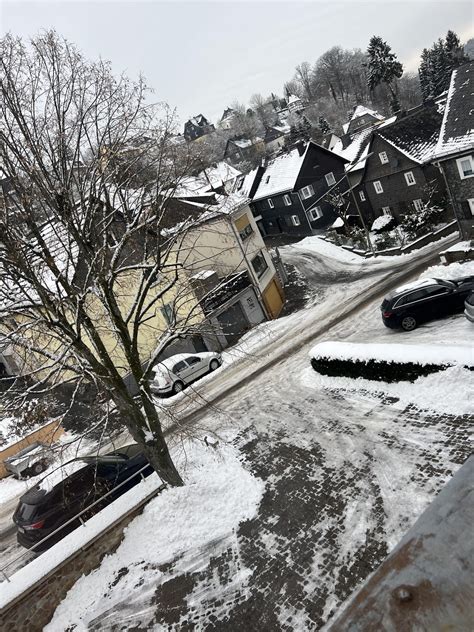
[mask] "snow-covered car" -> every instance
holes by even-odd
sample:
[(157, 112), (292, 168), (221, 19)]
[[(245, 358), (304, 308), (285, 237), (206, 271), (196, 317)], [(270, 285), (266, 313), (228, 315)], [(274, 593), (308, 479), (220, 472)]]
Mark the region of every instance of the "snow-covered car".
[(38, 442), (36, 442), (24, 448), (14, 455), (6, 459), (4, 463), (6, 470), (10, 472), (17, 478), (24, 478), (37, 475), (43, 472), (49, 465), (52, 461), (52, 455), (51, 448)]
[(463, 311), (465, 298), (474, 290), (474, 275), (450, 280), (431, 278), (433, 279), (423, 279), (410, 284), (399, 287), (388, 295), (381, 305), (382, 319), (384, 324), (391, 328), (401, 328), (406, 331), (411, 331), (421, 323)]
[(158, 363), (153, 369), (154, 376), (151, 383), (151, 389), (155, 394), (162, 395), (180, 392), (187, 386), (204, 375), (217, 369), (222, 363), (222, 358), (220, 354), (215, 352), (202, 352), (198, 353), (183, 353), (172, 356)]
[(468, 295), (468, 296), (465, 301), (464, 306), (465, 307), (464, 312), (465, 317), (471, 322), (474, 323), (474, 291)]

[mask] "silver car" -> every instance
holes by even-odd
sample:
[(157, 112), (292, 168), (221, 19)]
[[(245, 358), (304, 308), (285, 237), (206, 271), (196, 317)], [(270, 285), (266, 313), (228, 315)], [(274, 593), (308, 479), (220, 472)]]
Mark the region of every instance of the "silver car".
[(222, 363), (222, 358), (220, 354), (215, 352), (202, 352), (198, 353), (183, 353), (172, 356), (158, 363), (153, 369), (154, 376), (151, 383), (151, 391), (159, 395), (162, 395), (180, 392), (187, 386), (204, 375), (217, 369)]
[(471, 292), (466, 299), (464, 304), (465, 308), (464, 313), (465, 317), (471, 322), (474, 323), (474, 292)]

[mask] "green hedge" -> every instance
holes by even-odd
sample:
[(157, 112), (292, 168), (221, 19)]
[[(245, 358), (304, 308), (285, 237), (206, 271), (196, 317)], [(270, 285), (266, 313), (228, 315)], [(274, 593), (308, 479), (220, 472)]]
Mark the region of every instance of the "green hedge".
[(419, 377), (428, 375), (445, 369), (451, 365), (441, 364), (418, 364), (410, 362), (403, 363), (401, 362), (377, 360), (345, 360), (323, 357), (311, 358), (311, 364), (314, 370), (321, 374), (329, 376), (356, 378), (361, 378), (385, 382), (414, 381)]

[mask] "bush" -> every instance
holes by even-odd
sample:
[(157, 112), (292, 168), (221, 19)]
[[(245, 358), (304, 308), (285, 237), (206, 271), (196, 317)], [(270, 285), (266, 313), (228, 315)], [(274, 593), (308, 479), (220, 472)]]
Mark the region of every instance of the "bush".
[(345, 360), (333, 358), (318, 357), (311, 359), (311, 364), (314, 370), (323, 375), (339, 377), (358, 378), (385, 382), (414, 381), (419, 377), (424, 376), (446, 369), (449, 365), (443, 364), (419, 364), (411, 362), (403, 363), (394, 361), (372, 360)]

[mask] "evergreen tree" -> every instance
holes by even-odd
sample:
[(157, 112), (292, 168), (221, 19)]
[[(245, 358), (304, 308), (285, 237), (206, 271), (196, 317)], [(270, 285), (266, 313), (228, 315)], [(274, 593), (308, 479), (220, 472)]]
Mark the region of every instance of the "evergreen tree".
[(329, 124), (327, 120), (322, 116), (320, 116), (319, 119), (318, 123), (318, 127), (322, 133), (323, 134), (327, 134), (331, 132), (331, 129)]
[(424, 101), (437, 96), (448, 89), (452, 72), (454, 70), (461, 65), (469, 61), (469, 57), (464, 53), (464, 49), (456, 33), (450, 30), (447, 34), (445, 40), (440, 39), (432, 45), (431, 49), (424, 49), (421, 58), (419, 70), (419, 77), (422, 94)]
[(448, 30), (445, 40), (445, 49), (447, 61), (447, 68), (451, 73), (456, 68), (469, 61), (470, 57), (465, 54), (464, 49), (456, 33), (450, 30)]
[(432, 57), (432, 51), (424, 48), (421, 55), (420, 65), (418, 70), (420, 85), (423, 101), (434, 98), (433, 77), (433, 73), (432, 66), (433, 62)]
[(391, 52), (390, 46), (378, 36), (373, 36), (370, 41), (367, 52), (368, 58), (368, 74), (367, 81), (369, 89), (373, 90), (382, 83), (385, 83), (390, 92), (391, 98), (391, 108), (394, 113), (400, 111), (400, 106), (395, 86), (395, 81), (403, 75), (403, 66), (397, 59), (395, 54)]

